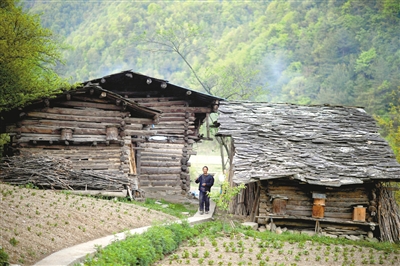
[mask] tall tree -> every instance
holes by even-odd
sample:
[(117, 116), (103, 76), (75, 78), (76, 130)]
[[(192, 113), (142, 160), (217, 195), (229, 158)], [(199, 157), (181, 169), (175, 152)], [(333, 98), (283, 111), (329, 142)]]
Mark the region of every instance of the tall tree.
[(18, 0), (0, 0), (0, 60), (0, 111), (10, 109), (24, 104), (39, 97), (47, 97), (59, 91), (62, 86), (67, 86), (66, 81), (60, 78), (52, 68), (61, 58), (59, 49), (60, 45), (54, 40), (52, 32), (48, 29), (41, 27), (38, 15), (30, 15), (23, 11)]

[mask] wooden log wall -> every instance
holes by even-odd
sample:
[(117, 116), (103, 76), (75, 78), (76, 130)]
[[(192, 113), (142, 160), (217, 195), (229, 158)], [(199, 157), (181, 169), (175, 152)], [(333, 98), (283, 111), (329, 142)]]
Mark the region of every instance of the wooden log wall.
[[(277, 180), (261, 181), (262, 187), (260, 195), (259, 212), (259, 216), (267, 216), (274, 213), (273, 206), (273, 198), (287, 198), (285, 215), (298, 217), (300, 221), (302, 217), (311, 219), (313, 203), (312, 192), (321, 192), (321, 187), (313, 186), (305, 184), (299, 184), (299, 182), (292, 180), (287, 180), (279, 179)], [(352, 221), (353, 213), (353, 207), (360, 205), (368, 208), (370, 204), (371, 188), (367, 185), (350, 185), (352, 186), (334, 187), (329, 187), (323, 192), (326, 196), (325, 205), (324, 218), (332, 220), (343, 221), (343, 222)], [(374, 220), (369, 211), (366, 216), (366, 222)]]
[[(124, 173), (131, 173), (130, 156), (131, 134), (142, 135), (151, 135), (153, 132), (142, 131), (144, 121), (150, 123), (151, 119), (130, 118), (130, 113), (121, 107), (111, 103), (104, 99), (94, 99), (89, 97), (73, 96), (66, 101), (49, 103), (54, 106), (37, 109), (21, 114), (22, 120), (13, 125), (9, 125), (6, 129), (12, 137), (12, 145), (16, 147), (23, 153), (32, 153), (39, 156), (46, 155), (70, 159), (73, 163), (73, 168), (77, 170), (88, 170)], [(72, 135), (63, 136), (63, 129), (68, 129)], [(110, 127), (114, 127), (112, 134), (107, 135)]]
[(190, 156), (196, 154), (192, 149), (192, 144), (199, 138), (198, 133), (198, 126), (195, 125), (196, 118), (195, 113), (202, 112), (211, 112), (211, 108), (193, 107), (188, 107), (188, 101), (172, 97), (155, 97), (151, 98), (136, 98), (130, 99), (143, 106), (159, 110), (163, 112), (157, 124), (147, 124), (148, 132), (153, 133), (154, 137), (148, 136), (141, 137), (133, 136), (132, 140), (135, 144), (138, 169), (140, 173), (139, 181), (141, 189), (144, 189), (148, 195), (154, 192), (153, 196), (165, 196), (165, 194), (179, 194), (186, 195), (190, 190), (190, 185), (189, 162)]

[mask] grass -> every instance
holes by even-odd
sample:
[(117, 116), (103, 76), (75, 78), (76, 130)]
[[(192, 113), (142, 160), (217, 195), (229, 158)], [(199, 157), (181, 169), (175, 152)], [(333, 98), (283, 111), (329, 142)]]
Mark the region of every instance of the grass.
[[(133, 201), (128, 198), (118, 198), (112, 200), (116, 203), (120, 202), (124, 203), (137, 205), (143, 207), (148, 208), (148, 211), (154, 210), (162, 212), (182, 219), (187, 218), (187, 214), (182, 213), (189, 213), (189, 217), (193, 215), (197, 212), (197, 205), (186, 203), (181, 204), (177, 203), (173, 203), (163, 200), (159, 200), (148, 198), (143, 202), (141, 201)], [(101, 196), (83, 195), (79, 196), (100, 199), (106, 199), (110, 200), (112, 197)], [(67, 191), (62, 191), (67, 197), (72, 194)], [(83, 208), (87, 206), (82, 206)]]

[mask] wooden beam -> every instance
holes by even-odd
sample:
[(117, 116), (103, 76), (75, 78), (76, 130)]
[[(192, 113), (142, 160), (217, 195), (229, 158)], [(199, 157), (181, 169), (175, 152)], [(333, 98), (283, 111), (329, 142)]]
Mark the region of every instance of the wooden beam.
[(207, 107), (177, 107), (171, 106), (173, 107), (160, 107), (156, 108), (164, 112), (182, 112), (199, 113), (209, 113), (212, 111), (211, 108)]
[(88, 102), (70, 101), (66, 101), (68, 102), (60, 102), (56, 104), (60, 106), (75, 107), (83, 107), (96, 108), (106, 110), (121, 110), (121, 107), (113, 104), (98, 103)]
[(120, 123), (122, 119), (121, 117), (99, 117), (93, 116), (93, 113), (91, 116), (79, 115), (66, 115), (56, 114), (41, 112), (29, 112), (27, 113), (28, 117), (41, 118), (64, 121), (76, 121), (95, 122), (99, 122)]

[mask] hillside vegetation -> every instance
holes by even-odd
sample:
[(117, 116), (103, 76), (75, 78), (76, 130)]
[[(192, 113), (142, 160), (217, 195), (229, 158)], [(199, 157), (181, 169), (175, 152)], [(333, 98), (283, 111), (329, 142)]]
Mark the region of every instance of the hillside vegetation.
[(400, 5), (398, 0), (362, 1), (343, 0), (337, 1), (310, 1), (155, 1), (110, 1), (60, 2), (25, 1), (23, 6), (33, 14), (41, 14), (42, 25), (49, 28), (59, 35), (70, 48), (64, 51), (65, 65), (58, 65), (56, 69), (63, 77), (71, 77), (72, 82), (83, 81), (123, 70), (129, 69), (149, 75), (167, 79), (176, 84), (230, 99), (237, 99), (306, 104), (325, 104), (363, 106), (370, 114), (379, 115), (379, 122), (384, 128), (384, 133), (396, 151), (400, 145), (399, 115), (400, 57)]
[(233, 79), (241, 75), (252, 76), (251, 81), (241, 80), (254, 88), (262, 88), (250, 99), (285, 102), (307, 103), (323, 103), (365, 106), (372, 113), (383, 113), (388, 111), (392, 91), (398, 90), (400, 83), (399, 70), (400, 62), (399, 37), (400, 7), (398, 1), (349, 1), (210, 1), (204, 2), (184, 1), (162, 2), (101, 1), (75, 2), (55, 2), (50, 5), (42, 1), (30, 1), (25, 3), (33, 13), (41, 13), (42, 24), (62, 36), (72, 49), (65, 51), (66, 65), (58, 67), (63, 76), (72, 76), (74, 81), (82, 81), (126, 69), (130, 69), (150, 75), (166, 78), (176, 84), (197, 89), (202, 89), (183, 60), (177, 54), (152, 43), (158, 35), (183, 43), (181, 49), (189, 62), (216, 95), (234, 98), (244, 95), (231, 95), (223, 88), (238, 85)]

